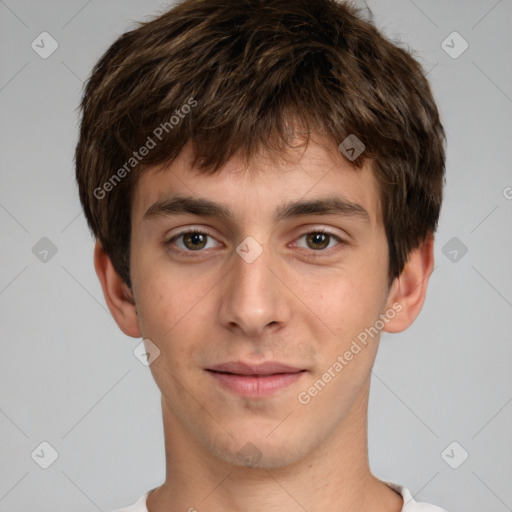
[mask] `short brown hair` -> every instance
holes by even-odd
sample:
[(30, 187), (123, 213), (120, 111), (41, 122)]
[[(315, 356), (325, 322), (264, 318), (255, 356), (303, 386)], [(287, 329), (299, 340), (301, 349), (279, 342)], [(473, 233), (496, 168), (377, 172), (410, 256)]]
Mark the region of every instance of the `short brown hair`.
[(355, 135), (365, 146), (364, 152), (351, 163), (358, 169), (369, 158), (380, 189), (380, 201), (389, 249), (389, 283), (401, 273), (410, 251), (436, 229), (442, 201), (445, 163), (445, 134), (427, 79), (411, 53), (388, 40), (361, 11), (348, 3), (326, 0), (187, 0), (165, 13), (120, 36), (96, 64), (86, 84), (81, 106), (82, 118), (75, 158), (80, 199), (91, 231), (102, 244), (120, 277), (131, 287), (129, 257), (131, 196), (138, 178), (146, 168), (171, 163), (190, 139), (193, 143), (196, 166), (206, 173), (216, 173), (232, 156), (240, 155), (247, 161), (263, 148), (279, 153), (287, 146), (290, 118), (308, 134), (317, 129), (337, 146), (349, 135)]

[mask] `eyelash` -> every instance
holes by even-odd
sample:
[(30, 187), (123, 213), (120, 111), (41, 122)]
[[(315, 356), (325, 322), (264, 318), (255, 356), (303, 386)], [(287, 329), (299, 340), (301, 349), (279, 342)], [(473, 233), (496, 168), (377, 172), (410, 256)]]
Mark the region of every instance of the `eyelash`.
[[(323, 228), (320, 228), (302, 233), (296, 240), (300, 239), (307, 235), (321, 233), (335, 239), (339, 243), (335, 246), (328, 249), (323, 249), (315, 250), (311, 249), (307, 252), (318, 253), (324, 253), (329, 252), (337, 246), (346, 244), (346, 242), (334, 233)], [(175, 235), (167, 241), (165, 242), (165, 246), (169, 246), (173, 244), (174, 241), (186, 235), (197, 233), (202, 234), (214, 239), (215, 237), (206, 231), (202, 229), (191, 228), (191, 229), (181, 232)], [(195, 253), (199, 253), (204, 252), (204, 249), (199, 249), (196, 251), (180, 249), (178, 251), (190, 258), (198, 257), (192, 254)]]

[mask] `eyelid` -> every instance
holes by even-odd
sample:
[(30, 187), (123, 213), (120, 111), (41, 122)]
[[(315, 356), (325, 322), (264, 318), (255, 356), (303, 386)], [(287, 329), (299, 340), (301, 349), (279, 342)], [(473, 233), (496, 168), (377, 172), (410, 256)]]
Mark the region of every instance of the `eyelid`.
[(296, 241), (310, 234), (315, 233), (322, 233), (331, 237), (335, 239), (338, 243), (333, 247), (327, 249), (317, 250), (309, 249), (308, 252), (312, 253), (325, 254), (329, 253), (334, 250), (340, 245), (347, 245), (348, 243), (345, 238), (327, 228), (321, 227), (314, 227), (313, 227), (302, 233), (295, 239)]
[[(208, 229), (196, 227), (189, 227), (169, 237), (166, 237), (164, 244), (169, 245), (177, 239), (185, 235), (189, 234), (198, 233), (206, 235), (211, 238), (218, 242), (216, 238)], [(204, 252), (204, 249), (199, 250), (195, 251), (190, 251), (192, 250), (186, 251), (178, 248), (179, 251), (191, 253), (198, 252)]]

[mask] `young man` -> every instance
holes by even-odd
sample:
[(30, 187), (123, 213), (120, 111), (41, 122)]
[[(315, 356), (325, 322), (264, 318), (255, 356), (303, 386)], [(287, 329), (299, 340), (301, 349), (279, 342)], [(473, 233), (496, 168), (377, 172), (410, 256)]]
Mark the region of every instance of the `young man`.
[(354, 7), (328, 0), (186, 0), (167, 13), (121, 36), (97, 63), (85, 89), (76, 164), (80, 198), (89, 224), (96, 238), (95, 267), (109, 308), (120, 329), (130, 337), (143, 337), (152, 374), (161, 392), (167, 470), (165, 482), (124, 510), (133, 512), (240, 511), (435, 512), (440, 508), (415, 501), (406, 488), (379, 480), (370, 473), (367, 451), (367, 412), (370, 378), (381, 332), (400, 332), (409, 327), (421, 311), (433, 263), (433, 239), (441, 206), (445, 164), (444, 133), (429, 86), (418, 62), (386, 39)]

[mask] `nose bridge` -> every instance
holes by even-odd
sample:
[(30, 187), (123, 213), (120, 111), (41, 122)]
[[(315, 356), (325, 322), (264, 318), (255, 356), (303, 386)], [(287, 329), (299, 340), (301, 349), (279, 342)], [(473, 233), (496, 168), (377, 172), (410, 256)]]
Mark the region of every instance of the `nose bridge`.
[(266, 326), (274, 322), (281, 323), (285, 321), (286, 317), (285, 297), (279, 280), (270, 269), (276, 266), (271, 249), (263, 248), (254, 238), (247, 237), (237, 248), (233, 258), (233, 268), (226, 276), (226, 283), (223, 291), (221, 311), (221, 320), (224, 326), (231, 328), (237, 326), (250, 335), (257, 335), (262, 333)]

